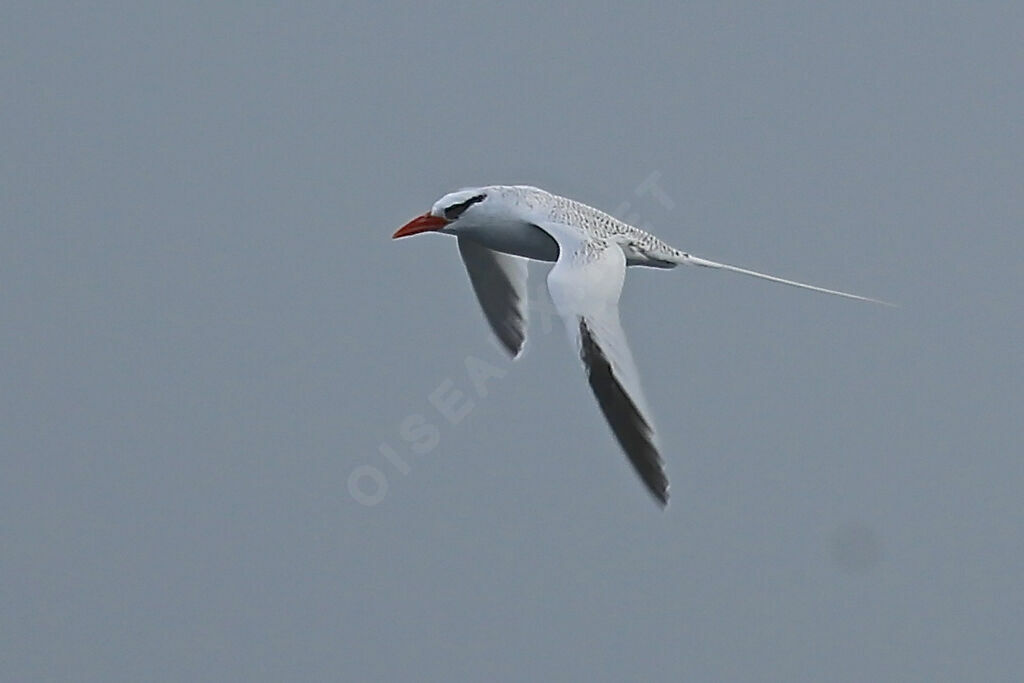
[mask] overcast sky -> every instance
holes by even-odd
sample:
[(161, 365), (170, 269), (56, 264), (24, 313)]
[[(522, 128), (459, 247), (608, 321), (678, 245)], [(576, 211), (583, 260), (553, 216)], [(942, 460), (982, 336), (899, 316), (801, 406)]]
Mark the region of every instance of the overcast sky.
[[(0, 679), (12, 681), (550, 680), (1013, 681), (1024, 666), (1024, 504), (1022, 316), (1024, 17), (1020, 3), (692, 3), (448, 5), (365, 3), (4, 3), (0, 13), (0, 371)], [(451, 189), (490, 183), (531, 183), (619, 214), (698, 255), (900, 303), (892, 310), (701, 269), (630, 270), (622, 312), (662, 441), (674, 499), (664, 512), (650, 498), (611, 437), (562, 330), (539, 298), (525, 355), (513, 364), (494, 346), (450, 237), (431, 235), (393, 242), (390, 233)], [(530, 292), (544, 292), (541, 265)]]

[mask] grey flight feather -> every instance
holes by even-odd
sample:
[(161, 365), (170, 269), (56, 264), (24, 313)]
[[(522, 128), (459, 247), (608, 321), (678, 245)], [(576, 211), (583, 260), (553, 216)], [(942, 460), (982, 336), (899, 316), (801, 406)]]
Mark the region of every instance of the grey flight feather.
[(490, 326), (503, 346), (512, 357), (519, 356), (523, 347), (526, 332), (527, 276), (527, 264), (525, 259), (492, 250), (464, 237), (459, 237), (457, 241), (461, 257), (466, 267), (472, 286)]
[(653, 429), (630, 395), (624, 388), (600, 344), (589, 329), (586, 318), (580, 318), (579, 328), (581, 357), (587, 372), (588, 382), (609, 425), (630, 462), (652, 495), (662, 506), (667, 505), (669, 484), (658, 449), (655, 443)]

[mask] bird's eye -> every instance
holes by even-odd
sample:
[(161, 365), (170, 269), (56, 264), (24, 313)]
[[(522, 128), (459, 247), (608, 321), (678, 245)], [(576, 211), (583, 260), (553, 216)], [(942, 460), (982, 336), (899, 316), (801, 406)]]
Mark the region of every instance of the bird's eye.
[(486, 198), (486, 195), (481, 194), (470, 198), (464, 201), (446, 208), (444, 211), (445, 218), (450, 221), (456, 220), (469, 206), (482, 201)]

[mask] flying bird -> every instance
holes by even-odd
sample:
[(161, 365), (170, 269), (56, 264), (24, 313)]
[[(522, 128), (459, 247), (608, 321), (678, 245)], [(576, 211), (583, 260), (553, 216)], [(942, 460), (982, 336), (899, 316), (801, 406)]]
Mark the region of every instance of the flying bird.
[(394, 239), (431, 231), (454, 235), (471, 283), (486, 318), (499, 341), (514, 359), (521, 353), (526, 335), (527, 259), (555, 262), (547, 277), (548, 290), (583, 363), (591, 389), (615, 437), (649, 491), (662, 507), (668, 503), (669, 487), (651, 416), (641, 388), (640, 379), (619, 320), (618, 305), (627, 266), (643, 266), (666, 269), (682, 264), (725, 270), (779, 283), (856, 300), (891, 305), (875, 299), (798, 282), (701, 258), (673, 247), (652, 234), (587, 205), (534, 187), (497, 185), (465, 189), (444, 195), (428, 212), (409, 221), (392, 235)]

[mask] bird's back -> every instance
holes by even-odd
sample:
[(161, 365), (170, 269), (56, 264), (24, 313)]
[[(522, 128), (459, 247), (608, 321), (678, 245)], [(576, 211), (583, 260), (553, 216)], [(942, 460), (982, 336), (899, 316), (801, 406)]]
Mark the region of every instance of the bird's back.
[(672, 268), (688, 255), (674, 248), (653, 234), (624, 222), (605, 212), (576, 200), (556, 195), (536, 187), (526, 186), (499, 186), (499, 190), (507, 201), (518, 203), (531, 210), (545, 216), (551, 221), (572, 226), (582, 231), (589, 238), (607, 239), (620, 245), (626, 256), (628, 265), (638, 265), (665, 268)]

